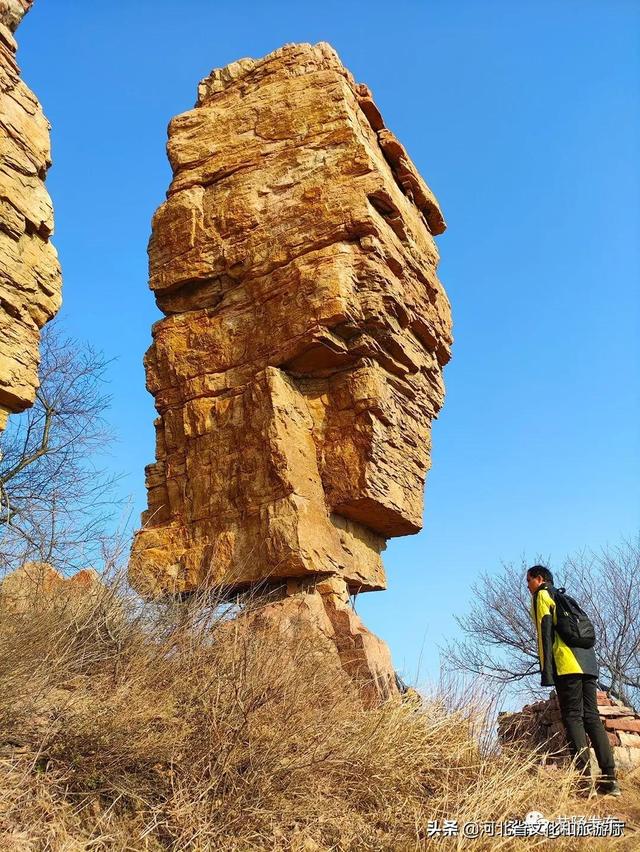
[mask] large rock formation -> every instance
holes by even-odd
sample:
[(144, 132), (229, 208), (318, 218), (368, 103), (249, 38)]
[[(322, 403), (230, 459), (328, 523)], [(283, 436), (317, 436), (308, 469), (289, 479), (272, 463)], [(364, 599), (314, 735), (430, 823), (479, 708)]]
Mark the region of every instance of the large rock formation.
[(422, 526), (423, 489), (430, 462), (430, 427), (444, 401), (442, 369), (451, 356), (450, 306), (436, 274), (438, 255), (433, 238), (446, 228), (438, 204), (399, 141), (386, 127), (367, 87), (356, 83), (329, 44), (288, 44), (260, 60), (244, 59), (212, 72), (200, 85), (196, 107), (170, 122), (168, 149), (173, 175), (167, 199), (155, 213), (149, 249), (150, 286), (165, 317), (153, 326), (153, 343), (145, 358), (147, 381), (158, 411), (156, 461), (147, 468), (148, 509), (134, 543), (130, 570), (132, 582), (144, 593), (187, 592), (210, 585), (234, 591), (254, 586), (296, 588), (295, 582), (332, 580), (337, 591), (310, 606), (342, 626), (346, 646), (364, 648), (360, 625), (336, 615), (351, 592), (386, 588), (381, 552), (388, 537), (416, 533)]
[(4, 427), (8, 413), (22, 411), (32, 404), (38, 384), (39, 342), (40, 329), (59, 309), (61, 298), (61, 275), (56, 252), (49, 240), (53, 227), (52, 205), (44, 184), (45, 174), (51, 162), (50, 153), (49, 125), (35, 96), (21, 79), (15, 56), (17, 47), (12, 33), (31, 4), (31, 0), (0, 0), (0, 429)]

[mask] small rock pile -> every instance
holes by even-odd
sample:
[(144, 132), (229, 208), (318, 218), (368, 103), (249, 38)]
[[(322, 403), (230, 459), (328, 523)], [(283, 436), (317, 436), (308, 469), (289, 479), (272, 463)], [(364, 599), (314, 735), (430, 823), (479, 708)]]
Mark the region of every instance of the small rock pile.
[[(520, 744), (531, 748), (542, 747), (542, 758), (545, 763), (565, 764), (571, 758), (556, 693), (552, 689), (549, 699), (526, 705), (522, 710), (514, 713), (502, 712), (498, 718), (498, 737), (503, 744)], [(621, 701), (610, 696), (605, 691), (597, 691), (598, 710), (613, 750), (616, 767), (623, 772), (640, 765), (640, 715)]]

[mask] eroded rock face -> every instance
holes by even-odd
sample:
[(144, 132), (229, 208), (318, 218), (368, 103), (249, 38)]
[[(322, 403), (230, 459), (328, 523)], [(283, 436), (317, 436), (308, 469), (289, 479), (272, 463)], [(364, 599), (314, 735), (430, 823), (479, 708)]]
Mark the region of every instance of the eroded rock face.
[(38, 384), (39, 342), (40, 329), (58, 311), (61, 300), (61, 274), (56, 252), (49, 239), (53, 229), (53, 215), (51, 201), (44, 184), (45, 174), (51, 162), (50, 153), (49, 125), (35, 96), (21, 79), (16, 60), (16, 43), (12, 35), (22, 16), (32, 4), (26, 0), (0, 0), (0, 430), (4, 426), (9, 413), (22, 411), (32, 404)]
[(181, 592), (212, 585), (236, 589), (283, 578), (340, 577), (350, 592), (386, 587), (380, 554), (388, 537), (415, 533), (421, 528), (424, 484), (430, 461), (430, 426), (444, 402), (442, 371), (451, 354), (450, 306), (436, 274), (438, 259), (434, 238), (445, 226), (438, 204), (404, 149), (384, 123), (367, 87), (356, 83), (329, 44), (288, 44), (260, 60), (244, 59), (214, 72), (200, 84), (196, 107), (170, 122), (168, 149), (173, 175), (167, 198), (155, 214), (149, 249), (150, 285), (165, 317), (153, 326), (153, 344), (145, 357), (147, 384), (158, 408), (156, 462), (147, 468), (148, 507), (132, 551), (131, 580), (144, 593)]
[(260, 595), (235, 619), (226, 626), (237, 636), (239, 632), (248, 632), (254, 641), (259, 641), (262, 635), (277, 639), (281, 649), (283, 665), (287, 661), (288, 649), (306, 647), (305, 643), (310, 643), (310, 651), (319, 665), (332, 668), (337, 674), (345, 675), (357, 685), (361, 700), (370, 707), (399, 693), (390, 651), (386, 643), (366, 628), (351, 606), (345, 581), (337, 576), (316, 582), (305, 579), (290, 581), (261, 600)]
[(31, 8), (34, 0), (0, 0), (0, 23), (6, 27), (12, 32), (14, 32), (27, 11)]
[(23, 613), (31, 609), (51, 605), (65, 606), (86, 603), (99, 598), (104, 589), (97, 573), (91, 569), (84, 569), (67, 578), (47, 562), (27, 562), (19, 568), (3, 577), (0, 583), (0, 613)]

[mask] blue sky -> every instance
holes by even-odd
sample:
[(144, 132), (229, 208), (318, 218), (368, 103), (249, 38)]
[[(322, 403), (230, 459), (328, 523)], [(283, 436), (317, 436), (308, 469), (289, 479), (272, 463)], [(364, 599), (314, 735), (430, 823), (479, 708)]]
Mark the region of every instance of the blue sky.
[(499, 571), (500, 563), (543, 554), (555, 566), (582, 546), (598, 547), (638, 533), (640, 516), (640, 294), (640, 173), (637, 157), (640, 146), (640, 5), (620, 0), (404, 2), (243, 3), (147, 0), (79, 4), (70, 0), (38, 0), (18, 31), (20, 65), (51, 121), (54, 165), (47, 179), (56, 214), (56, 240), (64, 275), (63, 321), (70, 332), (117, 358), (110, 370), (113, 421), (120, 437), (108, 464), (127, 473), (121, 492), (133, 495), (136, 514), (144, 507), (143, 467), (153, 459), (153, 405), (144, 387), (142, 359), (157, 312), (147, 285), (146, 250), (152, 212), (163, 199), (171, 174), (165, 157), (166, 125), (172, 116), (194, 106), (197, 82), (212, 69), (244, 56), (260, 57), (288, 41), (330, 41), (358, 81), (368, 83), (389, 127), (397, 134), (440, 201), (450, 229), (438, 239), (442, 260), (439, 274), (452, 301), (455, 339), (453, 360), (444, 371), (448, 398), (433, 435), (433, 467), (427, 482), (424, 529), (419, 535), (390, 541), (386, 554), (389, 590), (359, 597), (357, 606), (369, 627), (389, 641), (398, 668), (409, 678), (435, 678), (438, 670), (438, 644), (456, 632), (452, 614), (464, 612), (478, 571)]

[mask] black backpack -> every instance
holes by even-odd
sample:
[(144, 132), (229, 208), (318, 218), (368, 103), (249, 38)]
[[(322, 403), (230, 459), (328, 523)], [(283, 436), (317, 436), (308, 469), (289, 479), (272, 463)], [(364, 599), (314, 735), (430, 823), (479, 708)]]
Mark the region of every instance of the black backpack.
[(553, 599), (556, 605), (556, 621), (555, 629), (563, 641), (570, 647), (583, 648), (588, 649), (593, 647), (596, 639), (594, 625), (585, 612), (571, 596), (566, 593), (566, 588), (554, 589)]

